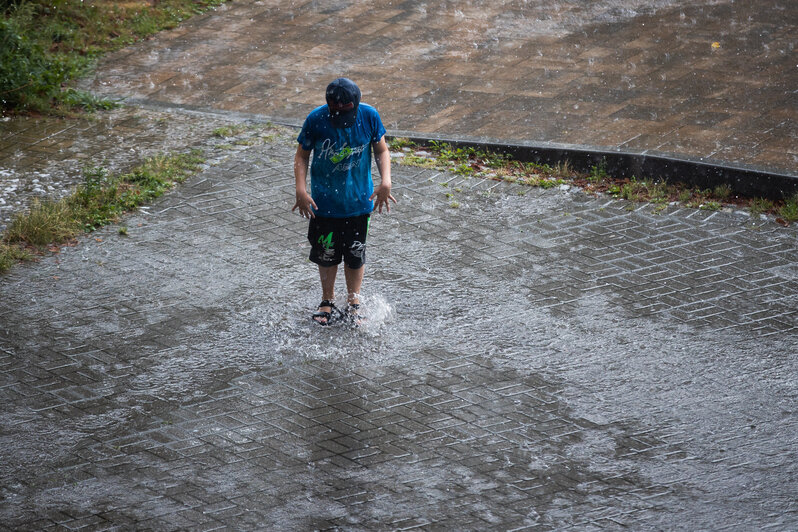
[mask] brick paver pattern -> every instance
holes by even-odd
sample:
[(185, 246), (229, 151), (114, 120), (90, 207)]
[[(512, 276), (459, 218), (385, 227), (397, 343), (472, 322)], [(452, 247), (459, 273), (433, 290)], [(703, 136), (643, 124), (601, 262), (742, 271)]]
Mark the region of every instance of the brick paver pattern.
[(659, 152), (754, 166), (795, 175), (798, 164), (798, 127), (796, 39), (798, 32), (798, 2), (779, 0), (693, 1), (665, 0), (519, 2), (508, 0), (465, 2), (428, 1), (384, 2), (315, 2), (239, 0), (153, 39), (110, 56), (84, 86), (97, 92), (147, 101), (253, 113), (299, 123), (321, 100), (324, 85), (339, 75), (349, 76), (362, 86), (365, 101), (377, 105), (390, 129), (458, 137), (486, 138), (507, 142), (554, 142), (646, 153)]
[(109, 227), (34, 265), (18, 267), (0, 280), (0, 522), (15, 530), (106, 529), (452, 530), (579, 529), (790, 529), (798, 526), (795, 390), (798, 275), (795, 260), (797, 230), (735, 212), (715, 212), (629, 203), (560, 190), (541, 190), (417, 168), (395, 166), (396, 210), (373, 220), (364, 297), (373, 319), (363, 330), (315, 327), (308, 318), (318, 299), (317, 272), (306, 259), (305, 221), (293, 214), (292, 133), (264, 146), (242, 147), (148, 209), (125, 220), (128, 237)]

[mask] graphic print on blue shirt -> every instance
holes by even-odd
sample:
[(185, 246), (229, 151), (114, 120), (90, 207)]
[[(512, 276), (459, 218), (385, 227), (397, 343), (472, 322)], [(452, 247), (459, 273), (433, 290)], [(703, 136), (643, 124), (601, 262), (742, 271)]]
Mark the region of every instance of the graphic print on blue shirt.
[(360, 103), (356, 122), (351, 128), (336, 128), (331, 125), (327, 105), (320, 106), (309, 114), (297, 139), (304, 149), (313, 152), (310, 170), (311, 195), (318, 208), (315, 215), (336, 218), (357, 216), (369, 213), (373, 210), (373, 203), (369, 198), (373, 192), (371, 168), (372, 164), (372, 143), (378, 142), (386, 132), (376, 109), (366, 104)]

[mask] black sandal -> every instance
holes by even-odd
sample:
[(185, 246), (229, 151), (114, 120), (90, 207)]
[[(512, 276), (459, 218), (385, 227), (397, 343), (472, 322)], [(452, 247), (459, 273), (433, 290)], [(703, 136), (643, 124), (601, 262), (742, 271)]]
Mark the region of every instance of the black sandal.
[[(338, 309), (332, 301), (327, 300), (323, 300), (318, 307), (319, 310), (312, 315), (311, 319), (316, 323), (322, 326), (327, 326), (331, 324), (333, 320), (333, 315), (332, 311), (335, 311), (339, 317), (342, 316), (342, 312)], [(321, 311), (321, 307), (330, 307), (331, 311)], [(321, 321), (323, 319), (326, 321)]]
[(344, 315), (347, 320), (353, 327), (357, 327), (361, 325), (364, 321), (364, 317), (359, 314), (360, 306), (362, 306), (358, 303), (349, 303), (345, 311)]

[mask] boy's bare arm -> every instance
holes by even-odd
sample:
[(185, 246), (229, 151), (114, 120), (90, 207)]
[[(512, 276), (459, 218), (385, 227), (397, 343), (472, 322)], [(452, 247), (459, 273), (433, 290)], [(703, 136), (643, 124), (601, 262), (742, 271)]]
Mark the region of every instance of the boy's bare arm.
[(307, 175), (311, 152), (303, 149), (301, 145), (298, 145), (294, 160), (294, 172), (296, 184), (296, 201), (292, 209), (292, 212), (298, 209), (301, 215), (306, 218), (311, 218), (315, 217), (314, 210), (318, 208), (307, 190)]
[(372, 200), (376, 199), (375, 210), (382, 213), (383, 205), (388, 213), (390, 211), (390, 205), (389, 200), (397, 203), (396, 199), (391, 195), (392, 182), (391, 179), (391, 156), (384, 135), (378, 143), (373, 144), (374, 155), (381, 178), (381, 182), (370, 198)]

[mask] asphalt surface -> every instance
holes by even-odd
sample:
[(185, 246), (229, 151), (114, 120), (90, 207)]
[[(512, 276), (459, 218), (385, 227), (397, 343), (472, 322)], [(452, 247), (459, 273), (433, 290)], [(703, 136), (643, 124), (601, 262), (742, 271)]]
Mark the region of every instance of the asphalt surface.
[[(12, 176), (56, 174), (61, 182), (78, 179), (80, 158), (123, 169), (160, 146), (204, 149), (209, 165), (175, 191), (122, 221), (127, 237), (112, 225), (0, 278), (0, 527), (15, 530), (265, 530), (607, 530), (789, 530), (798, 527), (796, 360), (798, 349), (798, 229), (734, 209), (714, 211), (618, 201), (566, 188), (546, 190), (394, 164), (395, 210), (373, 218), (363, 295), (368, 323), (360, 329), (315, 327), (308, 318), (320, 298), (316, 268), (307, 261), (306, 222), (289, 211), (294, 201), (292, 163), (296, 130), (266, 126), (234, 112), (169, 110), (146, 107), (118, 110), (93, 122), (14, 121), (0, 124), (18, 143), (2, 152), (2, 170)], [(187, 38), (232, 14), (261, 9), (260, 23), (280, 5), (241, 2), (162, 38)], [(252, 126), (228, 140), (212, 133), (220, 125)], [(397, 5), (396, 16), (416, 10), (430, 2)]]

